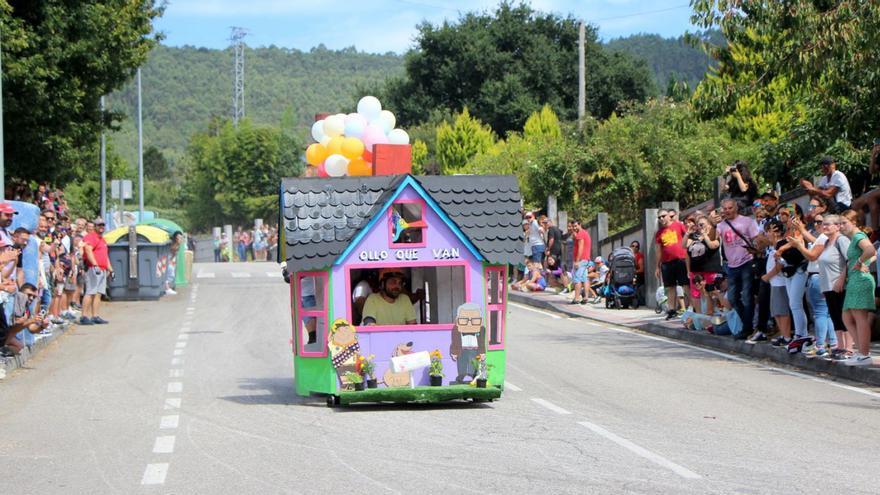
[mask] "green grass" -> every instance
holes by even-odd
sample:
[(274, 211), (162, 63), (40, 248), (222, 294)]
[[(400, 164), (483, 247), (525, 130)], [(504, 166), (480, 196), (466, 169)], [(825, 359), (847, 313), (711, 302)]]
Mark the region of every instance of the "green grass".
[(458, 400), (473, 399), (486, 401), (500, 398), (501, 390), (495, 387), (479, 388), (466, 385), (431, 387), (423, 386), (412, 388), (386, 388), (366, 389), (362, 391), (345, 391), (339, 392), (340, 404), (346, 405), (358, 402), (392, 402), (431, 403)]

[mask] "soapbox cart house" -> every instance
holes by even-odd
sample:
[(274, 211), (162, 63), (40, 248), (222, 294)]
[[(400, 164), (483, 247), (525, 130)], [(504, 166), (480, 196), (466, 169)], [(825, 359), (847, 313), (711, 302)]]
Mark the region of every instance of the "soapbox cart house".
[[(326, 394), (337, 403), (365, 401), (428, 401), (458, 399), (492, 399), (500, 396), (505, 374), (505, 321), (507, 265), (522, 262), (521, 200), (517, 181), (511, 176), (421, 176), (397, 175), (339, 178), (296, 178), (283, 180), (281, 194), (282, 249), (279, 254), (290, 274), (295, 383), (298, 395)], [(362, 317), (366, 298), (379, 291), (389, 277), (398, 277), (415, 315), (415, 324), (389, 324)], [(442, 362), (442, 386), (428, 387), (430, 379), (426, 361), (407, 368), (404, 356), (428, 356)], [(375, 388), (354, 392), (363, 360), (372, 358), (375, 369), (362, 378), (374, 378)], [(473, 387), (478, 374), (488, 380), (488, 388)]]

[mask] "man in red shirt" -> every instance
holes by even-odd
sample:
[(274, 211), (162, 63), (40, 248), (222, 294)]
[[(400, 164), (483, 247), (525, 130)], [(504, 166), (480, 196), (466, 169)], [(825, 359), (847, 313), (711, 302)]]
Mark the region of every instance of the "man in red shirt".
[(677, 316), (678, 300), (676, 286), (689, 286), (687, 269), (685, 261), (687, 257), (686, 251), (682, 244), (682, 240), (687, 233), (685, 226), (674, 218), (674, 212), (662, 208), (658, 213), (658, 229), (654, 238), (658, 248), (657, 264), (655, 275), (658, 279), (662, 278), (662, 282), (667, 292), (667, 302), (668, 310), (666, 319), (670, 320)]
[(588, 285), (587, 274), (587, 263), (590, 259), (591, 247), (591, 238), (588, 232), (582, 228), (579, 220), (572, 220), (571, 223), (574, 243), (573, 246), (573, 272), (574, 292), (571, 304), (586, 304), (586, 295), (582, 293)]
[(83, 301), (83, 312), (79, 323), (82, 325), (103, 324), (109, 323), (98, 315), (102, 295), (106, 294), (106, 286), (108, 273), (113, 273), (109, 260), (107, 243), (103, 238), (105, 223), (102, 218), (97, 218), (94, 223), (96, 229), (88, 234), (83, 238), (84, 260), (86, 268), (85, 279), (85, 291)]

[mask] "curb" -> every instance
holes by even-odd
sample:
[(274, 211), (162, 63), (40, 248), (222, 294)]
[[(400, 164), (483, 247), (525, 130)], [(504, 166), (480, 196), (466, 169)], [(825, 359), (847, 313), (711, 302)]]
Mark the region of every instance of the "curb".
[(508, 291), (508, 300), (546, 310), (565, 314), (571, 317), (582, 318), (598, 322), (624, 326), (667, 338), (685, 342), (709, 349), (770, 361), (795, 368), (880, 387), (880, 366), (866, 367), (855, 367), (838, 364), (819, 358), (808, 358), (801, 354), (790, 354), (768, 344), (745, 344), (745, 342), (704, 333), (669, 327), (649, 322), (626, 324), (611, 322), (570, 310), (550, 301), (537, 299), (512, 291)]
[(48, 336), (35, 341), (31, 347), (25, 346), (19, 355), (6, 358), (0, 357), (0, 380), (8, 377), (10, 373), (17, 369), (23, 368), (25, 364), (36, 355), (72, 328), (72, 324), (68, 322), (57, 326), (55, 330)]

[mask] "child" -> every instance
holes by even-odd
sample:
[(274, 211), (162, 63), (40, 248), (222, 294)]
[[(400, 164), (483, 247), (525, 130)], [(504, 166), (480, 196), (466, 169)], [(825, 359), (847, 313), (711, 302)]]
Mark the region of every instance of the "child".
[(524, 292), (538, 292), (542, 291), (546, 288), (547, 284), (541, 270), (541, 264), (536, 262), (528, 262), (526, 276), (521, 280), (513, 285), (512, 289)]
[(775, 346), (787, 346), (791, 339), (791, 320), (788, 296), (785, 285), (785, 280), (782, 274), (783, 264), (776, 259), (776, 249), (782, 247), (786, 242), (784, 236), (784, 224), (777, 219), (769, 219), (765, 225), (765, 230), (771, 243), (767, 250), (765, 274), (760, 278), (771, 285), (770, 314), (775, 320), (781, 334), (770, 342)]

